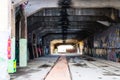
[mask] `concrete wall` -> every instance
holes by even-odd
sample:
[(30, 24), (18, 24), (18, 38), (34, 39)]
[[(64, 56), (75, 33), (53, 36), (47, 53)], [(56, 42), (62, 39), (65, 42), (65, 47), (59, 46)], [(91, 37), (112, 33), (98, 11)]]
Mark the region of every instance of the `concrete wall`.
[(93, 46), (92, 48), (86, 47), (85, 50), (87, 51), (85, 51), (88, 55), (96, 57), (110, 60), (115, 61), (119, 62), (118, 61), (119, 58), (120, 60), (120, 24), (115, 24), (113, 25), (108, 29), (98, 34), (94, 35), (94, 40), (93, 44), (92, 42)]
[(8, 57), (7, 49), (8, 43), (8, 39), (10, 35), (10, 26), (11, 28), (10, 24), (10, 20), (11, 18), (10, 17), (11, 13), (9, 12), (11, 8), (10, 0), (1, 0), (0, 3), (0, 11), (1, 9), (0, 16), (0, 71), (2, 74), (0, 76), (0, 80), (9, 80), (10, 79), (7, 72), (8, 62), (8, 58), (7, 55)]

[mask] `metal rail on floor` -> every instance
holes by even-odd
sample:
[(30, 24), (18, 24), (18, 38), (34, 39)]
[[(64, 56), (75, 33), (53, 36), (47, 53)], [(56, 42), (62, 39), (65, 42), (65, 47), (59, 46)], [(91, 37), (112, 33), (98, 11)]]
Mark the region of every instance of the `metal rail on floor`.
[(46, 78), (49, 74), (53, 68), (57, 63), (59, 61), (60, 55), (54, 64), (51, 68), (50, 70), (43, 79), (43, 80), (47, 79)]

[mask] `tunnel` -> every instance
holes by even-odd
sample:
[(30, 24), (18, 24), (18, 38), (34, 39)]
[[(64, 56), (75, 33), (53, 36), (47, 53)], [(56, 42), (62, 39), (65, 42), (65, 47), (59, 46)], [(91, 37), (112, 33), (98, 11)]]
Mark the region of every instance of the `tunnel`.
[[(40, 55), (46, 55), (51, 54), (57, 52), (57, 45), (66, 45), (68, 44), (75, 45), (73, 52), (80, 53), (80, 42), (82, 42), (83, 49), (81, 49), (82, 53), (83, 53), (90, 56), (98, 57), (102, 58), (107, 59), (107, 54), (110, 52), (108, 51), (113, 49), (113, 48), (117, 50), (120, 48), (118, 48), (119, 46), (114, 44), (118, 43), (115, 38), (118, 38), (119, 32), (119, 10), (111, 7), (93, 8), (75, 8), (71, 3), (71, 6), (66, 8), (65, 6), (65, 9), (61, 7), (47, 8), (43, 8), (31, 15), (27, 18), (28, 32), (28, 43), (32, 45), (33, 49), (32, 48), (33, 52), (29, 52), (31, 53), (30, 56), (34, 55), (34, 57), (35, 57), (40, 54)], [(114, 35), (114, 40), (110, 39), (111, 35), (112, 36)], [(35, 50), (39, 48), (39, 51)], [(56, 40), (56, 42), (52, 42), (55, 40)], [(115, 33), (116, 31), (116, 34), (111, 34), (114, 33)], [(111, 46), (116, 46), (116, 48), (114, 47)], [(116, 42), (112, 42), (115, 40)], [(41, 51), (43, 51), (42, 54), (41, 53)], [(69, 49), (68, 53), (70, 51)], [(72, 53), (72, 48), (71, 51)]]
[[(7, 44), (7, 54), (6, 54), (8, 58), (7, 71), (10, 76), (10, 80), (89, 80), (87, 79), (94, 80), (120, 80), (120, 23), (120, 5), (119, 7), (120, 1), (118, 0), (80, 0), (10, 0), (10, 5), (11, 3), (9, 17), (10, 28), (6, 28), (9, 34)], [(0, 46), (3, 43), (0, 41)]]

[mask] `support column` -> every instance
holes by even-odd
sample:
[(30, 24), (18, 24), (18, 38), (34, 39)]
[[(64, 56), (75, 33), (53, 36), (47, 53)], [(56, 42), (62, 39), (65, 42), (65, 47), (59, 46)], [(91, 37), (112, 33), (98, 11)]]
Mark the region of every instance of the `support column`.
[(38, 54), (37, 47), (37, 37), (35, 32), (33, 30), (32, 35), (32, 48), (34, 56), (34, 58), (38, 58)]
[(15, 59), (15, 8), (13, 7), (11, 11), (12, 11), (11, 20), (11, 28), (12, 26), (11, 31), (11, 52), (13, 55), (13, 59)]
[(10, 80), (10, 78), (7, 71), (8, 63), (8, 56), (7, 58), (8, 54), (7, 50), (9, 35), (10, 37), (10, 17), (11, 13), (10, 15), (11, 12), (9, 12), (11, 8), (11, 5), (10, 0), (1, 0), (0, 3), (0, 69), (1, 75), (0, 76), (0, 80)]
[(20, 33), (21, 36), (19, 42), (20, 40), (19, 45), (20, 43), (20, 48), (19, 61), (20, 61), (19, 64), (20, 67), (26, 67), (27, 65), (27, 18), (26, 18), (23, 5), (21, 5), (22, 14), (21, 21), (21, 30), (20, 28), (21, 35)]
[(82, 40), (80, 43), (79, 41), (79, 47), (80, 53), (82, 56), (83, 52), (84, 42)]
[(11, 11), (10, 9), (11, 13), (10, 19), (11, 21), (11, 29), (10, 27), (11, 32), (11, 36), (9, 38), (10, 43), (10, 47), (11, 47), (9, 56), (10, 56), (9, 60), (8, 61), (8, 71), (9, 73), (13, 73), (16, 72), (16, 66), (15, 53), (15, 10), (14, 6), (11, 6)]
[(79, 43), (76, 44), (77, 48), (77, 54), (80, 54), (80, 48)]

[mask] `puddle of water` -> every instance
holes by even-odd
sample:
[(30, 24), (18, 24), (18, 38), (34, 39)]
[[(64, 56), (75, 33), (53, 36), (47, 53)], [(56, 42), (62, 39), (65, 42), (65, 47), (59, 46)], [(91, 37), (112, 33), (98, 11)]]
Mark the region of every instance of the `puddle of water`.
[(87, 58), (84, 60), (91, 61), (97, 61), (91, 58)]
[(120, 71), (120, 70), (115, 70), (116, 72)]
[(29, 69), (31, 70), (27, 71), (27, 73), (32, 73), (37, 72), (42, 70), (34, 69)]
[(84, 63), (84, 64), (77, 63), (72, 65), (75, 65), (73, 66), (82, 67), (88, 67), (88, 65)]
[(110, 67), (106, 65), (100, 65), (102, 66), (98, 66), (101, 67)]
[(116, 74), (111, 72), (104, 72), (104, 74), (102, 75), (107, 76), (120, 76), (120, 74)]
[(98, 77), (98, 79), (102, 79), (102, 77)]
[(46, 68), (51, 67), (51, 65), (45, 64), (42, 65), (37, 68)]

